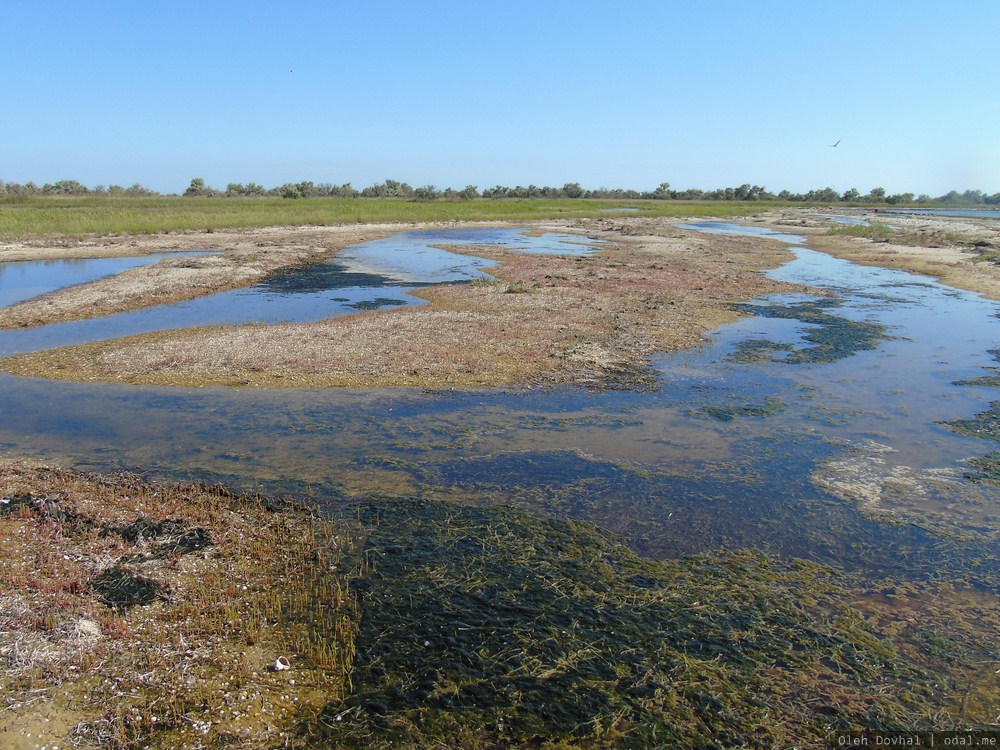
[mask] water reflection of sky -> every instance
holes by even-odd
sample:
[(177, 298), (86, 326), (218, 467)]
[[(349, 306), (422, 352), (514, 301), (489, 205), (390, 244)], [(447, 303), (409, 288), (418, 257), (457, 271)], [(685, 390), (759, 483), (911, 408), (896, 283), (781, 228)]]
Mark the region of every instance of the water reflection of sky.
[(594, 242), (589, 245), (585, 244), (586, 238), (576, 235), (550, 233), (531, 235), (507, 228), (474, 228), (476, 229), (424, 230), (396, 234), (384, 239), (367, 242), (347, 248), (337, 255), (337, 261), (351, 271), (378, 274), (396, 282), (415, 283), (433, 283), (465, 281), (484, 277), (483, 270), (496, 265), (493, 261), (452, 253), (437, 246), (471, 246), (482, 245), (499, 246), (509, 250), (539, 254), (581, 255), (593, 250)]
[(72, 285), (80, 284), (115, 275), (131, 268), (153, 264), (167, 258), (182, 256), (196, 256), (204, 253), (178, 252), (154, 254), (137, 257), (86, 259), (58, 259), (39, 261), (22, 261), (0, 262), (0, 308)]
[[(405, 233), (349, 247), (328, 262), (282, 272), (256, 286), (219, 293), (182, 302), (146, 308), (95, 319), (56, 324), (26, 330), (0, 331), (0, 356), (167, 329), (252, 323), (308, 322), (386, 306), (426, 304), (410, 292), (418, 285), (482, 279), (493, 262), (477, 257), (451, 253), (431, 245), (495, 245), (522, 252), (580, 255), (593, 250), (580, 235), (550, 234), (531, 236), (511, 227), (455, 230), (424, 230)], [(139, 259), (110, 259), (99, 261), (75, 261), (69, 264), (21, 263), (12, 271), (0, 263), (0, 280), (0, 294), (16, 301), (32, 296), (40, 289), (46, 291), (106, 276), (134, 266), (152, 262), (166, 256), (149, 256)]]

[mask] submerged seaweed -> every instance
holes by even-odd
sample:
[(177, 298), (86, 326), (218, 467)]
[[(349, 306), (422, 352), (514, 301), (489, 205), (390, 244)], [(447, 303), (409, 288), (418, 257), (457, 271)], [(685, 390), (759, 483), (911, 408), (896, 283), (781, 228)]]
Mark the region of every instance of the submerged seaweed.
[(361, 301), (347, 306), (362, 311), (370, 311), (377, 310), (383, 307), (403, 306), (408, 303), (404, 300), (394, 298), (376, 297), (376, 299)]
[[(966, 420), (959, 420), (943, 423), (957, 433), (971, 437), (1000, 442), (1000, 401), (990, 402), (989, 408)], [(970, 464), (977, 470), (970, 472), (965, 476), (971, 481), (1000, 487), (1000, 452), (992, 451), (983, 456), (970, 460)], [(1000, 370), (992, 367), (992, 374), (972, 379), (957, 381), (955, 385), (975, 386), (1000, 388)], [(988, 351), (1000, 363), (1000, 348)]]
[(965, 475), (971, 481), (994, 486), (1000, 488), (1000, 451), (993, 451), (981, 457), (970, 460), (970, 464), (976, 468), (976, 471), (970, 472)]
[(728, 360), (740, 363), (758, 363), (764, 361), (772, 361), (790, 364), (807, 364), (835, 362), (862, 351), (875, 349), (879, 341), (887, 338), (884, 325), (850, 319), (830, 314), (827, 309), (838, 307), (840, 303), (832, 298), (785, 305), (740, 304), (736, 306), (737, 311), (769, 318), (794, 319), (813, 326), (802, 335), (812, 346), (797, 348), (789, 344), (771, 342), (766, 340), (752, 339), (741, 342)]
[(787, 408), (787, 404), (778, 397), (767, 397), (762, 401), (736, 400), (735, 402), (723, 405), (706, 405), (694, 412), (721, 421), (731, 421), (740, 416), (766, 417), (779, 413)]
[(691, 476), (681, 472), (658, 472), (620, 462), (602, 460), (578, 451), (513, 451), (454, 459), (371, 457), (370, 464), (409, 474), (427, 497), (452, 500), (468, 505), (508, 505), (538, 516), (591, 522), (621, 536), (637, 554), (656, 559), (674, 559), (724, 548), (756, 548), (785, 559), (804, 558), (849, 572), (915, 581), (944, 577), (1000, 592), (1000, 540), (992, 537), (975, 545), (910, 524), (871, 517), (854, 504), (845, 504), (813, 483), (815, 461), (838, 454), (838, 446), (822, 446), (823, 451), (805, 456), (795, 444), (760, 442), (746, 457), (717, 462), (711, 469)]
[(995, 401), (990, 404), (990, 408), (977, 414), (973, 418), (966, 420), (958, 420), (945, 423), (957, 433), (967, 436), (996, 441), (1000, 441), (1000, 401)]
[(332, 703), (309, 733), (317, 746), (360, 747), (761, 747), (820, 744), (833, 729), (927, 727), (948, 718), (939, 709), (940, 698), (915, 664), (858, 612), (840, 604), (844, 597), (829, 568), (806, 562), (777, 564), (758, 551), (717, 552), (668, 563), (642, 560), (611, 535), (585, 523), (541, 520), (508, 508), (467, 508), (432, 501), (378, 499), (359, 508), (359, 519), (370, 529), (363, 573), (353, 587), (362, 593), (363, 617), (352, 694), (344, 703)]

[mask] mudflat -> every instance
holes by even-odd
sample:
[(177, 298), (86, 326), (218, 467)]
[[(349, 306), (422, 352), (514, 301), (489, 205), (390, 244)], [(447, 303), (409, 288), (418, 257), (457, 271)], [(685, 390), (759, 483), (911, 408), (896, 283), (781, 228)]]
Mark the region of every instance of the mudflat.
[[(432, 303), (426, 306), (376, 311), (304, 324), (222, 326), (159, 332), (18, 356), (0, 362), (0, 370), (20, 375), (143, 384), (290, 387), (486, 387), (551, 384), (641, 386), (648, 376), (643, 367), (649, 354), (697, 346), (704, 333), (738, 316), (732, 306), (761, 294), (798, 289), (769, 279), (761, 273), (792, 257), (786, 246), (765, 238), (697, 234), (677, 228), (678, 219), (617, 217), (522, 225), (532, 232), (574, 232), (603, 241), (600, 248), (586, 257), (523, 254), (489, 246), (447, 248), (497, 261), (492, 281), (424, 288), (417, 294)], [(328, 259), (347, 245), (426, 225), (407, 224), (263, 229), (50, 242), (41, 240), (0, 247), (0, 258), (96, 257), (190, 249), (215, 250), (217, 255), (171, 259), (95, 282), (72, 287), (0, 310), (0, 327), (22, 327), (107, 314), (251, 285), (279, 270)], [(856, 210), (857, 217), (881, 229), (869, 237), (831, 233), (830, 210), (782, 209), (758, 214), (754, 223), (804, 235), (811, 247), (857, 262), (930, 274), (951, 285), (1000, 299), (1000, 267), (993, 256), (1000, 244), (997, 221), (892, 215)]]
[(0, 246), (0, 262), (9, 261), (131, 257), (178, 251), (212, 251), (210, 255), (171, 258), (150, 266), (134, 269), (100, 280), (67, 288), (0, 309), (0, 329), (21, 328), (89, 318), (190, 299), (221, 291), (253, 285), (269, 274), (284, 268), (314, 262), (342, 247), (382, 236), (379, 226), (341, 227), (336, 233), (311, 232), (307, 229), (278, 227), (232, 232), (199, 232), (77, 239), (36, 240)]
[[(401, 736), (413, 747), (524, 745), (619, 747), (626, 737), (642, 745), (707, 746), (821, 746), (833, 727), (916, 727), (992, 726), (996, 725), (996, 593), (945, 579), (911, 581), (853, 576), (804, 560), (788, 561), (747, 550), (718, 550), (667, 563), (641, 559), (609, 534), (577, 521), (534, 519), (510, 508), (469, 508), (430, 499), (373, 497), (340, 517), (324, 518), (305, 507), (264, 497), (236, 495), (220, 486), (154, 484), (129, 474), (89, 474), (7, 460), (0, 463), (0, 682), (4, 690), (0, 747), (398, 747)], [(531, 225), (535, 231), (574, 231), (606, 242), (587, 257), (522, 255), (491, 247), (452, 249), (498, 260), (494, 281), (425, 289), (426, 307), (371, 312), (303, 325), (239, 326), (161, 333), (15, 358), (2, 367), (34, 375), (143, 382), (249, 385), (464, 385), (569, 383), (642, 386), (647, 354), (697, 345), (705, 331), (737, 315), (732, 305), (766, 292), (796, 289), (763, 276), (791, 253), (772, 239), (693, 234), (664, 219), (624, 218)], [(995, 237), (988, 223), (925, 228), (901, 222), (891, 242), (830, 234), (822, 212), (797, 211), (758, 216), (758, 222), (806, 235), (813, 246), (858, 260), (965, 279), (988, 295), (999, 270), (988, 256)], [(328, 258), (340, 247), (409, 226), (263, 230), (87, 241), (71, 251), (91, 254), (186, 249), (220, 250), (232, 270), (253, 266), (239, 285), (277, 268)], [(189, 268), (165, 266), (161, 282), (190, 297), (237, 282), (223, 277), (196, 287)], [(91, 305), (83, 288), (63, 295), (66, 316), (84, 317)], [(850, 466), (827, 471), (827, 485), (850, 477)], [(129, 310), (149, 301), (117, 295)], [(40, 242), (37, 257), (63, 251)]]
[[(497, 260), (493, 281), (431, 287), (418, 292), (430, 306), (372, 312), (305, 324), (227, 326), (155, 333), (15, 357), (3, 362), (5, 371), (45, 377), (153, 384), (258, 386), (376, 386), (467, 387), (557, 383), (600, 384), (610, 381), (638, 384), (643, 382), (645, 357), (656, 351), (669, 351), (696, 345), (704, 332), (736, 317), (731, 304), (792, 287), (769, 280), (761, 273), (791, 257), (790, 251), (775, 241), (757, 238), (705, 236), (677, 229), (672, 222), (650, 219), (600, 220), (531, 225), (526, 230), (573, 232), (605, 241), (599, 249), (585, 257), (523, 254), (487, 246), (449, 249)], [(217, 247), (230, 247), (218, 261), (234, 268), (228, 276), (194, 261), (164, 263), (47, 296), (61, 308), (59, 320), (90, 315), (96, 307), (107, 309), (149, 304), (149, 297), (130, 290), (160, 284), (164, 297), (180, 299), (239, 284), (248, 285), (270, 270), (328, 257), (339, 248), (389, 231), (389, 227), (331, 227), (228, 235)], [(30, 306), (47, 305), (45, 297), (8, 308), (9, 319), (43, 319), (41, 314), (22, 312)], [(185, 237), (186, 246), (206, 247), (212, 236)], [(93, 288), (107, 291), (108, 304), (95, 304)], [(272, 246), (260, 248), (261, 237), (271, 237)]]

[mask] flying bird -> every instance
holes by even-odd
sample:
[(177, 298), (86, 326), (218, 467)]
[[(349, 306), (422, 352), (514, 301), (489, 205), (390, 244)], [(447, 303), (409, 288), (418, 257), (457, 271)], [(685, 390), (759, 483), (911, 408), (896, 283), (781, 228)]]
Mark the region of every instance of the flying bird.
[(833, 144), (830, 146), (835, 148), (838, 147), (838, 146), (841, 141), (839, 138), (838, 141)]

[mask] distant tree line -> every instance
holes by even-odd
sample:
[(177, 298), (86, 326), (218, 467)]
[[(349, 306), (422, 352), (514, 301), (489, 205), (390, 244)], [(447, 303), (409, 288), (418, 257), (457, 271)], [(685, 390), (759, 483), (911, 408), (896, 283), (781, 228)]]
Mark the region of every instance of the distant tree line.
[[(392, 198), (415, 201), (493, 199), (612, 199), (740, 201), (768, 201), (824, 203), (890, 204), (1000, 205), (1000, 193), (987, 194), (980, 190), (952, 191), (937, 197), (907, 193), (887, 194), (884, 188), (876, 187), (864, 194), (853, 188), (841, 193), (829, 187), (797, 193), (784, 190), (774, 194), (761, 186), (748, 184), (706, 191), (692, 188), (676, 191), (665, 181), (649, 192), (618, 188), (585, 189), (578, 183), (567, 183), (560, 187), (530, 185), (509, 187), (499, 185), (481, 190), (471, 184), (460, 190), (426, 185), (414, 188), (407, 183), (389, 179), (358, 191), (349, 182), (339, 185), (306, 181), (267, 188), (255, 182), (230, 184), (223, 190), (208, 186), (203, 178), (193, 178), (183, 195), (189, 197), (224, 197), (233, 198), (278, 197), (290, 199), (324, 197), (349, 198)], [(45, 195), (84, 196), (157, 196), (161, 194), (136, 183), (128, 187), (117, 185), (88, 187), (75, 180), (64, 180), (39, 186), (32, 182), (22, 184), (0, 181), (0, 198), (10, 198)]]
[(32, 182), (22, 184), (0, 181), (0, 197), (14, 197), (46, 195), (65, 195), (78, 196), (82, 195), (139, 196), (155, 196), (160, 194), (155, 191), (147, 188), (138, 183), (125, 187), (114, 184), (106, 186), (102, 185), (90, 188), (75, 180), (62, 180), (55, 183), (49, 183), (39, 186)]

